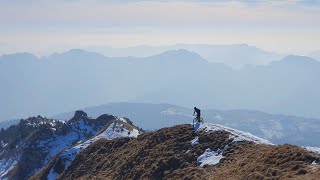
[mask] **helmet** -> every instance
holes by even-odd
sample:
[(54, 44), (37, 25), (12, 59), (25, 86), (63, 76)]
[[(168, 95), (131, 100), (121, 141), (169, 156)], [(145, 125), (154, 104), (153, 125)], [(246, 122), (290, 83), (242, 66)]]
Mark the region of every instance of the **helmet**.
[(196, 109), (196, 107), (193, 108)]

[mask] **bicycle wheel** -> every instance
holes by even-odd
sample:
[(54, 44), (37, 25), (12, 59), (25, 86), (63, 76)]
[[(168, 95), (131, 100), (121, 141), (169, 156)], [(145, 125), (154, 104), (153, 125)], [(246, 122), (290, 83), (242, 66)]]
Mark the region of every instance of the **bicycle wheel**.
[(195, 128), (195, 117), (193, 120), (193, 128)]

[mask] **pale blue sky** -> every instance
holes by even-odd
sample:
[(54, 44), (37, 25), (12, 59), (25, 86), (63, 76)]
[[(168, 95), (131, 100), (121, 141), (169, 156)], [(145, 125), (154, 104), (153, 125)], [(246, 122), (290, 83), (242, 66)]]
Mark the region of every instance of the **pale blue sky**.
[(27, 1), (9, 0), (0, 0), (0, 54), (15, 52), (27, 51), (42, 55), (50, 54), (55, 51), (62, 51), (72, 48), (84, 48), (90, 46), (103, 46), (126, 47), (144, 44), (149, 45), (163, 45), (181, 43), (226, 44), (240, 44), (245, 43), (259, 47), (266, 50), (284, 53), (306, 54), (320, 49), (320, 0), (286, 0), (254, 1), (250, 0), (226, 1), (218, 0), (214, 1), (204, 0), (171, 1), (113, 0), (31, 0)]

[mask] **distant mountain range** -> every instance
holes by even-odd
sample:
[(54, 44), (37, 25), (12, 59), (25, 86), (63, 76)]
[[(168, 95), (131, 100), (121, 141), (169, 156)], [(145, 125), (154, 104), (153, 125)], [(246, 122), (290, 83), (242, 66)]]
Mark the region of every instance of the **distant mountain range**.
[(246, 66), (247, 64), (260, 65), (264, 65), (269, 63), (280, 59), (285, 56), (275, 53), (266, 51), (258, 48), (254, 46), (250, 46), (246, 44), (217, 45), (203, 44), (175, 44), (177, 45), (157, 46), (150, 46), (144, 45), (125, 48), (102, 47), (92, 47), (87, 49), (91, 51), (96, 51), (101, 53), (107, 56), (116, 57), (130, 56), (137, 57), (144, 57), (151, 56), (155, 54), (160, 54), (170, 50), (174, 50), (185, 49), (194, 52), (198, 54), (210, 62), (223, 63), (231, 67), (236, 68), (240, 68)]
[(320, 60), (320, 50), (316, 51), (315, 51), (309, 54), (308, 56), (309, 56), (313, 58), (318, 60), (319, 62)]
[(5, 129), (14, 124), (18, 124), (20, 120), (16, 119), (15, 120), (11, 120), (1, 121), (0, 124), (0, 130), (1, 128)]
[[(303, 146), (311, 146), (320, 147), (320, 119), (304, 118), (292, 116), (269, 114), (257, 111), (243, 110), (219, 110), (207, 109), (202, 111), (202, 115), (207, 123), (217, 123), (247, 132), (249, 132), (259, 137), (269, 140), (274, 143), (279, 144), (288, 143)], [(83, 108), (82, 110), (88, 113), (88, 116), (95, 118), (101, 114), (108, 113), (123, 117), (127, 117), (135, 122), (136, 125), (147, 130), (152, 130), (185, 123), (192, 123), (193, 115), (192, 117), (193, 109), (191, 108), (187, 108), (166, 104), (154, 104), (132, 103), (113, 103), (99, 106)], [(65, 120), (70, 119), (74, 113), (73, 111), (52, 116), (54, 117), (51, 118)]]
[(320, 76), (320, 62), (308, 57), (298, 56), (288, 56), (279, 61), (275, 61), (267, 65), (257, 66), (253, 65), (235, 70), (224, 64), (209, 62), (196, 53), (185, 50), (172, 50), (156, 55), (141, 58), (133, 57), (106, 57), (97, 53), (74, 49), (60, 54), (56, 53), (48, 57), (38, 58), (32, 54), (24, 53), (0, 56), (0, 82), (1, 86), (0, 97), (0, 120), (17, 119), (41, 114), (49, 116), (62, 112), (70, 111), (83, 107), (114, 102), (128, 102), (167, 103), (181, 105), (187, 107), (199, 106), (205, 108), (228, 109), (254, 109), (273, 113), (288, 114), (307, 117), (320, 117), (319, 107), (320, 103), (320, 83), (317, 83)]

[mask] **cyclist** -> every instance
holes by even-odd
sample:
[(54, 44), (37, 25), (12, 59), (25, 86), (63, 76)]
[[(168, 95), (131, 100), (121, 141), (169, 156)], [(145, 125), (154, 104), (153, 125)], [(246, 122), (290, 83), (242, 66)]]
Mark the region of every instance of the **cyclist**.
[(201, 110), (196, 107), (194, 107), (194, 113), (193, 114), (194, 116), (196, 112), (196, 118), (198, 121), (199, 122), (200, 122), (201, 116)]

